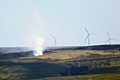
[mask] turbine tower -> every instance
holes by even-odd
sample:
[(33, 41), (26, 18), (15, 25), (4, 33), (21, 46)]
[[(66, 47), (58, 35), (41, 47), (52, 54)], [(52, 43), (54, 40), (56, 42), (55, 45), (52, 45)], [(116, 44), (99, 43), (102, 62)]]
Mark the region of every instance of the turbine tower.
[(45, 48), (47, 46), (47, 42), (46, 39), (48, 35), (47, 33), (44, 37), (45, 43)]
[(88, 46), (90, 46), (90, 35), (95, 35), (95, 33), (89, 33), (87, 29), (84, 27), (86, 32), (87, 32), (88, 35), (87, 36), (85, 40), (85, 42), (88, 38)]
[(107, 30), (107, 34), (109, 38), (108, 39), (106, 42), (107, 43), (108, 41), (110, 45), (111, 44), (111, 40), (115, 40), (117, 39), (112, 39), (110, 36), (108, 31)]
[(60, 36), (55, 36), (51, 34), (50, 33), (51, 37), (53, 37), (54, 38), (55, 48), (57, 47), (57, 38)]

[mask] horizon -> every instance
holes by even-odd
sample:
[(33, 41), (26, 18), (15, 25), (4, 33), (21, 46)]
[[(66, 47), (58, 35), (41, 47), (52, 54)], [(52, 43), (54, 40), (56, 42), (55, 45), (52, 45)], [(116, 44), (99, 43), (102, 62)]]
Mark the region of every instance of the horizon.
[[(90, 47), (87, 45), (83, 46), (85, 45), (80, 46), (76, 45), (68, 45), (66, 46), (56, 46), (56, 48), (69, 47)], [(18, 46), (14, 47), (16, 46), (3, 47), (0, 46), (0, 48), (32, 48), (28, 46), (29, 47), (25, 46)], [(107, 46), (105, 45), (109, 46), (120, 45), (120, 44), (101, 44), (97, 45), (98, 44), (94, 45), (89, 45), (92, 46)], [(47, 48), (55, 48), (55, 46), (46, 46), (48, 47), (44, 47)]]

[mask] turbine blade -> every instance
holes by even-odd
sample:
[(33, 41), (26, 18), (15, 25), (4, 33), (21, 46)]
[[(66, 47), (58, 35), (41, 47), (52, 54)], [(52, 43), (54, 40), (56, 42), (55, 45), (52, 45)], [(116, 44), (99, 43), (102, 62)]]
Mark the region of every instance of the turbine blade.
[(51, 37), (56, 38), (54, 35), (50, 34)]
[(89, 36), (88, 34), (87, 37), (85, 38), (85, 42)]
[(87, 33), (89, 34), (88, 30), (84, 27)]
[(96, 33), (92, 33), (89, 35), (96, 35)]
[(112, 39), (111, 37), (111, 40), (118, 40), (116, 39)]
[(106, 43), (111, 39), (109, 39), (104, 43)]
[(107, 30), (108, 37), (110, 38), (109, 32)]

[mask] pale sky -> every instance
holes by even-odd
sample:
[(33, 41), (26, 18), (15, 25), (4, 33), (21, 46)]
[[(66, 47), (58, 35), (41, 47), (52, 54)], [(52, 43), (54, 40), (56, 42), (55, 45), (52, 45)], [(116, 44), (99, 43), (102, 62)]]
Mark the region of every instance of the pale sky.
[[(45, 35), (46, 35), (50, 33), (56, 36), (62, 35), (61, 36), (57, 38), (57, 46), (87, 46), (87, 41), (85, 41), (87, 34), (84, 28), (85, 27), (87, 28), (90, 33), (96, 33), (96, 35), (92, 35), (90, 41), (91, 39), (90, 44), (92, 45), (96, 45), (105, 44), (108, 38), (107, 31), (108, 31), (112, 39), (118, 39), (112, 41), (112, 44), (120, 44), (120, 36), (119, 38), (120, 30), (120, 0), (0, 0), (0, 46), (8, 47), (9, 46), (26, 46), (29, 42), (32, 36), (36, 36), (43, 37), (44, 39)], [(47, 46), (54, 46), (54, 40), (49, 34), (46, 39)]]

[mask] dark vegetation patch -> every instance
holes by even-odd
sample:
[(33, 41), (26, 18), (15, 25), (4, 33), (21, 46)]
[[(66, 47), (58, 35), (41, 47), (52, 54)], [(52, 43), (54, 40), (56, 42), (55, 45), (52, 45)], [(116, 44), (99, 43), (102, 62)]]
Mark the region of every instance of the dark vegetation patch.
[(60, 73), (62, 74), (60, 75), (65, 76), (78, 75), (84, 74), (82, 72), (89, 69), (87, 66), (83, 66), (79, 67), (71, 66), (73, 67), (70, 67), (66, 70), (63, 72)]
[[(88, 50), (115, 50), (113, 49), (118, 50), (120, 50), (120, 45), (118, 44), (114, 44), (112, 45), (100, 45), (86, 46), (79, 46), (65, 47), (61, 47), (56, 49), (56, 50), (86, 50), (90, 49)], [(55, 49), (56, 48), (47, 48), (49, 49), (48, 53), (49, 52), (51, 51), (49, 50), (55, 50)]]
[(87, 70), (86, 69), (83, 73), (82, 71), (82, 74), (100, 74), (113, 73), (120, 73), (120, 66), (115, 66), (113, 67), (104, 67), (98, 68), (94, 68)]
[(3, 60), (8, 59), (17, 58), (22, 57), (26, 57), (33, 56), (34, 51), (33, 53), (33, 51), (28, 51), (26, 52), (20, 52), (14, 53), (16, 52), (12, 53), (8, 53), (4, 54), (5, 53), (0, 53), (0, 60), (2, 60), (5, 59)]
[[(33, 79), (37, 78), (50, 77), (57, 76), (61, 76), (60, 72), (64, 71), (65, 69), (66, 71), (66, 67), (56, 64), (44, 63), (45, 62), (34, 63), (36, 62), (32, 63), (21, 63), (7, 62), (0, 62), (0, 67), (3, 67), (1, 68), (0, 69), (0, 74), (3, 73), (6, 75), (9, 74), (11, 74), (12, 77), (15, 76), (13, 77), (18, 76), (20, 77), (20, 75), (23, 76), (25, 76), (26, 79)], [(22, 74), (19, 74), (20, 73)], [(1, 76), (2, 78), (2, 75)]]

